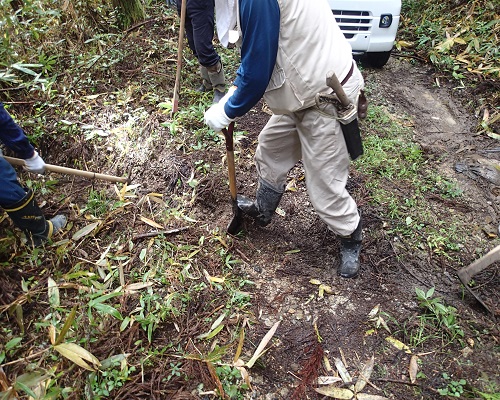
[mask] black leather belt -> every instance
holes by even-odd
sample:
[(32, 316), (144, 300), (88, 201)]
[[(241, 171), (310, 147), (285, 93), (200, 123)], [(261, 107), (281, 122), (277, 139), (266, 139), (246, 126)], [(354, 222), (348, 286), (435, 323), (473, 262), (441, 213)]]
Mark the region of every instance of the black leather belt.
[(341, 86), (344, 86), (345, 82), (346, 84), (348, 80), (349, 80), (353, 73), (354, 69), (354, 62), (353, 62), (349, 71), (342, 81), (341, 82)]

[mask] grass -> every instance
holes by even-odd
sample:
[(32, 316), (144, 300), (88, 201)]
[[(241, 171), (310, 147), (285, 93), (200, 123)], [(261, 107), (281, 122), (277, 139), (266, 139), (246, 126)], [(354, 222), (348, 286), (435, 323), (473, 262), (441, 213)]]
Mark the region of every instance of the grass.
[(406, 116), (391, 115), (383, 106), (372, 106), (369, 110), (367, 120), (363, 122), (365, 155), (354, 163), (356, 170), (365, 176), (365, 185), (369, 191), (369, 201), (374, 205), (385, 209), (388, 224), (385, 228), (388, 234), (400, 237), (407, 246), (429, 252), (438, 256), (459, 261), (458, 252), (464, 244), (465, 230), (460, 221), (443, 223), (441, 216), (450, 212), (448, 207), (442, 207), (431, 200), (435, 196), (460, 202), (462, 193), (456, 182), (441, 175), (430, 167), (420, 147), (412, 141), (413, 130)]

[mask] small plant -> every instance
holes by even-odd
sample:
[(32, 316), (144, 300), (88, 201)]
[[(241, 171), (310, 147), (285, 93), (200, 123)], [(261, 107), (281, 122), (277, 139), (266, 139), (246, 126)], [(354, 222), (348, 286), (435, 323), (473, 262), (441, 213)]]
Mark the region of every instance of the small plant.
[(102, 361), (101, 371), (92, 372), (89, 377), (90, 385), (94, 400), (100, 399), (104, 397), (109, 397), (111, 392), (116, 388), (120, 388), (129, 378), (129, 376), (135, 372), (136, 368), (128, 365), (126, 357), (123, 353), (118, 355), (114, 356)]
[(420, 316), (422, 327), (430, 323), (437, 329), (442, 330), (442, 338), (447, 339), (449, 343), (453, 342), (457, 337), (464, 337), (464, 333), (457, 321), (456, 310), (454, 307), (443, 304), (442, 299), (438, 297), (433, 297), (435, 290), (434, 286), (426, 292), (418, 288), (415, 289), (419, 301), (419, 305), (427, 311), (428, 315)]
[(460, 397), (464, 392), (464, 387), (466, 384), (466, 380), (462, 379), (458, 381), (452, 380), (450, 376), (446, 373), (443, 373), (443, 377), (447, 382), (447, 386), (438, 390), (439, 394), (443, 396)]
[(216, 367), (215, 371), (221, 382), (225, 393), (230, 399), (240, 400), (244, 399), (244, 392), (249, 389), (247, 384), (243, 380), (240, 371), (236, 368), (229, 365), (222, 365)]

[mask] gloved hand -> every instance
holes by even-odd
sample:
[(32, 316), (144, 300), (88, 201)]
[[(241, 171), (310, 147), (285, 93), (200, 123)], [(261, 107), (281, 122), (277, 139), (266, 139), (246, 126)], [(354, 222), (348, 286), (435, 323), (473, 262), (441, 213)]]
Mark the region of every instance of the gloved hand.
[(225, 102), (222, 102), (223, 98), (221, 101), (211, 106), (204, 114), (204, 122), (212, 129), (217, 132), (220, 132), (222, 129), (227, 127), (234, 119), (228, 117), (224, 110), (224, 106)]
[(0, 150), (0, 157), (3, 157), (3, 153), (1, 147)]
[(174, 8), (177, 4), (176, 0), (166, 0), (166, 4), (169, 6), (174, 6)]
[(25, 160), (27, 170), (34, 173), (43, 174), (45, 171), (45, 164), (43, 160), (36, 151), (35, 151), (33, 156), (30, 158)]

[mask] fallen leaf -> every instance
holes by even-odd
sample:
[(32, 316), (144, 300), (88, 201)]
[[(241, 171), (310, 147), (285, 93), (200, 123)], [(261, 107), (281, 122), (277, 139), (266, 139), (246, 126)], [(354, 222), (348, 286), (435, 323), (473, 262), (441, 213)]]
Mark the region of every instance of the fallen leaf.
[(415, 383), (418, 371), (418, 357), (414, 355), (410, 358), (409, 371), (410, 381), (413, 383)]
[(363, 390), (370, 378), (373, 371), (374, 363), (374, 356), (372, 356), (367, 362), (364, 366), (360, 372), (360, 375), (355, 385), (354, 389), (356, 393), (358, 393)]
[[(66, 358), (85, 369), (92, 371), (95, 371), (100, 365), (99, 360), (84, 348), (74, 343), (63, 343), (54, 346), (54, 349)], [(92, 365), (91, 367), (86, 361), (90, 362)]]
[(92, 232), (99, 224), (99, 222), (94, 222), (84, 227), (79, 230), (72, 236), (72, 240), (76, 241), (84, 237)]
[(354, 394), (351, 390), (337, 387), (333, 386), (324, 386), (326, 387), (316, 388), (315, 387), (315, 391), (323, 395), (337, 399), (344, 400), (349, 400), (353, 398)]
[(357, 399), (358, 400), (388, 400), (388, 398), (382, 396), (374, 395), (363, 393), (359, 393), (356, 395)]
[(255, 363), (264, 353), (264, 349), (267, 345), (274, 335), (281, 321), (277, 321), (271, 328), (264, 337), (255, 351), (253, 355), (246, 365), (250, 369)]
[(370, 320), (376, 317), (376, 316), (379, 312), (379, 310), (380, 304), (378, 304), (369, 312), (368, 316), (368, 320), (369, 318)]
[(342, 379), (338, 377), (334, 376), (319, 376), (318, 379), (318, 385), (331, 385), (338, 382), (342, 382)]
[(347, 370), (344, 365), (341, 359), (335, 357), (334, 362), (336, 367), (339, 374), (343, 381), (343, 382), (347, 384), (352, 383), (352, 378)]
[(410, 349), (407, 345), (396, 339), (390, 336), (388, 337), (386, 337), (386, 342), (387, 341), (390, 343), (395, 347), (400, 350), (404, 350), (406, 353), (411, 354), (411, 350)]
[(47, 282), (48, 288), (48, 295), (49, 303), (52, 307), (56, 308), (60, 305), (60, 301), (59, 290), (57, 283), (52, 279), (54, 278), (49, 277)]
[(156, 228), (160, 229), (164, 229), (164, 226), (160, 224), (159, 224), (152, 220), (142, 216), (141, 215), (140, 220), (149, 225)]

